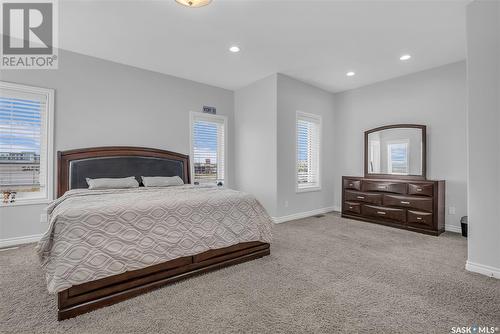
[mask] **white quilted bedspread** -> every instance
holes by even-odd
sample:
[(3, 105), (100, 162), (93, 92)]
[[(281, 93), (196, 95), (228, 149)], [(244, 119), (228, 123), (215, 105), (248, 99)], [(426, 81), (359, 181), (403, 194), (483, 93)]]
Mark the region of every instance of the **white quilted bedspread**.
[(221, 248), (244, 242), (254, 241), (271, 242), (271, 220), (262, 205), (251, 195), (233, 190), (210, 187), (186, 185), (166, 188), (145, 188), (106, 190), (88, 190), (84, 189), (72, 190), (51, 204), (48, 209), (50, 227), (38, 244), (37, 251), (46, 274), (48, 292), (54, 293), (64, 290), (72, 286), (133, 270), (139, 269), (181, 257), (194, 255), (208, 250)]

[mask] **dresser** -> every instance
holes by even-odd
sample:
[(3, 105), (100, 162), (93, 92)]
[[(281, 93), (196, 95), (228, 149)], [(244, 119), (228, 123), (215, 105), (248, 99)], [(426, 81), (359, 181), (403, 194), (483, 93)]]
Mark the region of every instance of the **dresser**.
[(366, 221), (433, 235), (438, 235), (444, 232), (445, 217), (445, 181), (388, 179), (342, 176), (342, 217)]

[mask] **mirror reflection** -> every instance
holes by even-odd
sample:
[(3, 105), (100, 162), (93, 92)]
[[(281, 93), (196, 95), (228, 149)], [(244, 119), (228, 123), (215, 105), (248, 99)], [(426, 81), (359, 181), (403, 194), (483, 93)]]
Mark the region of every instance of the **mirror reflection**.
[(413, 175), (422, 175), (422, 129), (418, 128), (390, 128), (374, 132), (368, 133), (368, 150), (367, 169), (369, 174)]

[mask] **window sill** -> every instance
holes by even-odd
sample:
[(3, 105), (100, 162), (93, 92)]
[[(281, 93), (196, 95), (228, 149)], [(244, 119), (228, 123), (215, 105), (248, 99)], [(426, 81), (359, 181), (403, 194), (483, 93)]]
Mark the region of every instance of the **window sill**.
[(36, 199), (34, 198), (32, 199), (21, 199), (17, 200), (13, 203), (6, 203), (0, 202), (0, 207), (4, 208), (5, 207), (25, 206), (28, 205), (40, 205), (44, 204), (45, 205), (50, 204), (51, 200), (44, 198), (40, 198)]
[(310, 186), (312, 187), (296, 188), (296, 193), (314, 192), (316, 192), (321, 191), (321, 187), (317, 186)]
[[(217, 185), (220, 181), (222, 184), (222, 186), (224, 186), (226, 185), (226, 181), (224, 180), (211, 181), (193, 180), (191, 184), (194, 185), (210, 185), (219, 186)], [(195, 184), (196, 183), (198, 184)]]

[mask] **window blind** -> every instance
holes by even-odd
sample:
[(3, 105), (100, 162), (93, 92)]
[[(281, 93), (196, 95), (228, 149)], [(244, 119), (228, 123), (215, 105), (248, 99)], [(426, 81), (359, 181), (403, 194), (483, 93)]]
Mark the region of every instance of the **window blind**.
[(47, 182), (47, 134), (47, 95), (39, 94), (1, 87), (0, 92), (0, 190), (4, 191), (33, 192), (43, 191)]
[(409, 142), (400, 142), (398, 143), (391, 143), (387, 145), (387, 151), (389, 152), (388, 157), (388, 168), (391, 174), (396, 174), (407, 175), (409, 174), (408, 153), (408, 148)]
[(225, 119), (220, 117), (203, 115), (193, 116), (192, 125), (192, 152), (194, 181), (202, 183), (214, 183), (223, 182), (225, 177)]
[(297, 152), (296, 166), (297, 174), (297, 189), (302, 190), (320, 187), (320, 138), (321, 118), (315, 115), (298, 112), (296, 124)]

